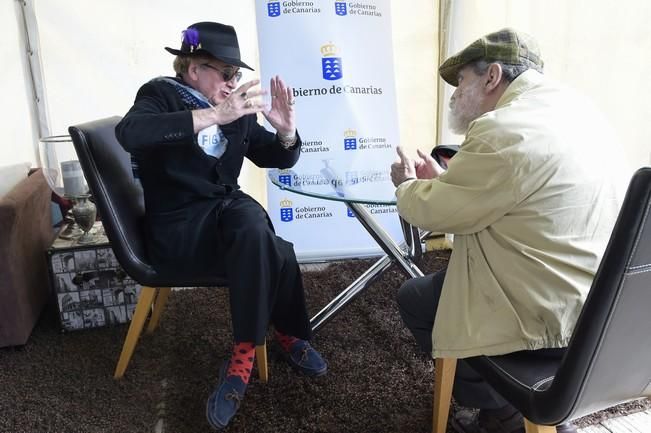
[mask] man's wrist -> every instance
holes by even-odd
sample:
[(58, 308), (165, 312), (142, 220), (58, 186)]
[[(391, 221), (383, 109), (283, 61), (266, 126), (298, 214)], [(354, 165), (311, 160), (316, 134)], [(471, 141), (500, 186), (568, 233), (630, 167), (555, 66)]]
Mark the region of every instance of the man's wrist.
[(214, 123), (217, 125), (222, 125), (221, 113), (220, 113), (216, 105), (211, 105), (210, 107), (212, 110), (213, 117), (214, 119)]
[(407, 177), (401, 181), (398, 185), (399, 186), (403, 184), (408, 181), (414, 180), (418, 180), (417, 179), (416, 177)]
[(278, 131), (277, 132), (277, 136), (279, 141), (281, 145), (282, 146), (287, 149), (290, 148), (296, 144), (297, 140), (296, 128), (294, 131), (290, 134), (284, 134)]

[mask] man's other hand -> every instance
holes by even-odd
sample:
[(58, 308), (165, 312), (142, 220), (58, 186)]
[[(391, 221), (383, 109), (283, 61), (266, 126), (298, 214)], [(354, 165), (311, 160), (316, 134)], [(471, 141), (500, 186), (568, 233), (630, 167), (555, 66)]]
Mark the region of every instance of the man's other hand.
[(432, 179), (436, 178), (442, 174), (444, 170), (431, 155), (423, 153), (420, 149), (417, 149), (417, 152), (420, 159), (415, 161), (416, 178), (421, 179)]
[(391, 178), (393, 183), (396, 187), (406, 180), (409, 179), (416, 179), (416, 171), (415, 162), (406, 155), (403, 150), (399, 145), (396, 149), (399, 159), (394, 162), (391, 166)]

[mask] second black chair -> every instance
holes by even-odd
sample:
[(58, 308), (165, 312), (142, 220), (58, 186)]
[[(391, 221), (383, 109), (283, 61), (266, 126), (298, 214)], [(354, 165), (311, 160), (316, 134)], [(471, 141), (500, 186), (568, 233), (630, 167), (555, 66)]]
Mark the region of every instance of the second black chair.
[[(555, 425), (634, 399), (651, 396), (651, 288), (651, 168), (647, 167), (638, 170), (632, 178), (615, 226), (563, 359), (559, 361), (545, 360), (522, 353), (488, 357), (484, 356), (465, 359), (487, 382), (524, 415), (526, 433), (556, 433)], [(444, 433), (446, 428), (456, 359), (436, 359), (434, 411), (434, 433)]]

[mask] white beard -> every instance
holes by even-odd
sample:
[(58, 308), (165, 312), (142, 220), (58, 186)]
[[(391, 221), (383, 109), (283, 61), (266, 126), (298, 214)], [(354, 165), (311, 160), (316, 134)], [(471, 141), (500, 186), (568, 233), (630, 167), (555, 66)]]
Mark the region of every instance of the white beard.
[(482, 110), (480, 108), (481, 103), (479, 90), (477, 86), (466, 89), (463, 99), (463, 102), (459, 103), (454, 100), (450, 100), (450, 113), (448, 123), (450, 130), (456, 134), (465, 135), (468, 129), (470, 123), (483, 114)]

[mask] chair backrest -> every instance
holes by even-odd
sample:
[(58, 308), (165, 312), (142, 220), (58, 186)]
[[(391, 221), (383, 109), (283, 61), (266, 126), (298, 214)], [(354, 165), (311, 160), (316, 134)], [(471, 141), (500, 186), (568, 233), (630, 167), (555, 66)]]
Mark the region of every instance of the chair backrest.
[(453, 157), (458, 153), (460, 149), (460, 145), (438, 145), (431, 150), (431, 155), (442, 168), (447, 169), (448, 164), (447, 161)]
[(114, 130), (121, 117), (115, 116), (69, 127), (69, 131), (82, 168), (97, 205), (105, 231), (118, 261), (127, 273), (142, 285), (149, 285), (156, 277), (156, 272), (149, 263), (147, 257), (142, 226), (145, 209), (142, 190), (139, 184), (134, 180), (131, 168), (130, 156), (117, 141)]
[(550, 388), (536, 394), (534, 406), (547, 408), (543, 418), (552, 421), (572, 419), (633, 399), (651, 395), (651, 167), (638, 169), (630, 183), (620, 213), (564, 358)]

